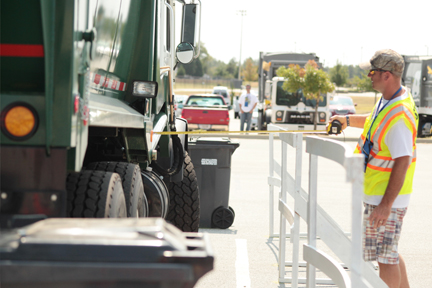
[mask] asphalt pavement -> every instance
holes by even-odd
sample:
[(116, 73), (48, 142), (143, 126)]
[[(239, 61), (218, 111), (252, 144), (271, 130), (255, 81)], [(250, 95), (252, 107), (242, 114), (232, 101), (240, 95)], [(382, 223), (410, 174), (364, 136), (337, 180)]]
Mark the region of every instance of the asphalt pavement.
[[(229, 205), (235, 210), (235, 219), (233, 225), (227, 229), (200, 229), (200, 231), (208, 233), (215, 256), (215, 269), (199, 280), (195, 287), (199, 288), (216, 287), (252, 287), (256, 288), (279, 287), (292, 287), (278, 282), (278, 267), (277, 262), (279, 250), (279, 239), (269, 237), (269, 187), (267, 183), (269, 172), (268, 135), (250, 135), (227, 135), (232, 141), (239, 142), (241, 146), (232, 154)], [(432, 157), (432, 141), (418, 143), (418, 155), (414, 183), (414, 190), (404, 223), (399, 249), (405, 260), (411, 287), (432, 287), (432, 279), (430, 272), (432, 265), (432, 248), (430, 244), (432, 237), (432, 231), (425, 220), (432, 219), (432, 186), (430, 182)], [(350, 185), (346, 183), (343, 168), (337, 164), (324, 159), (318, 159), (318, 204), (324, 208), (346, 232), (350, 232)], [(308, 184), (308, 154), (303, 153), (302, 186), (307, 192)], [(359, 131), (352, 130), (345, 137), (345, 142), (354, 150)], [(288, 148), (288, 171), (294, 173), (294, 149)], [(288, 240), (286, 248), (288, 261), (292, 255), (292, 247)], [(275, 139), (275, 154), (280, 155), (280, 141)], [(332, 255), (328, 248), (318, 240), (319, 248)], [(230, 122), (236, 131), (239, 127), (239, 120), (235, 119)], [(278, 231), (279, 215), (275, 214), (274, 230)], [(306, 223), (301, 221), (301, 231), (306, 232)], [(305, 278), (305, 268), (300, 268), (301, 276)], [(204, 211), (201, 213), (211, 213), (211, 211)], [(287, 268), (288, 276), (291, 268)], [(306, 243), (305, 238), (300, 244)], [(277, 203), (275, 198), (271, 203)], [(302, 284), (298, 287), (306, 287)]]

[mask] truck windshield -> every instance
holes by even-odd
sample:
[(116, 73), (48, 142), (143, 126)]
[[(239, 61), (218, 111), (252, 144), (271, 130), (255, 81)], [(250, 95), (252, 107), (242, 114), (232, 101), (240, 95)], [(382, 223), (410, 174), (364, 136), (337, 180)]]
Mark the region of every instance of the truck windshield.
[(195, 96), (193, 95), (188, 98), (186, 105), (199, 106), (205, 107), (209, 106), (218, 105), (226, 105), (221, 97), (209, 97)]
[[(278, 81), (277, 83), (277, 87), (276, 104), (279, 105), (292, 106), (296, 106), (299, 102), (303, 102), (306, 106), (315, 107), (316, 103), (316, 100), (309, 100), (305, 97), (300, 88), (297, 92), (293, 93), (288, 92), (284, 90), (283, 90), (282, 86), (284, 82), (282, 81)], [(319, 101), (319, 106), (324, 108), (327, 104), (326, 97), (323, 97), (323, 101)]]

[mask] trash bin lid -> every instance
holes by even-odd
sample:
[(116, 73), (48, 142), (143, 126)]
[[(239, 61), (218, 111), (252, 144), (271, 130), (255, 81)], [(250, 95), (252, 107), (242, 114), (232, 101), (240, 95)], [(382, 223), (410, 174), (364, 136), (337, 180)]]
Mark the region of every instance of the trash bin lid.
[(240, 143), (231, 141), (231, 139), (227, 137), (196, 137), (198, 138), (193, 138), (189, 140), (189, 144), (194, 144), (199, 145), (203, 144), (204, 145), (231, 145), (236, 147), (236, 148), (240, 145), (238, 144)]

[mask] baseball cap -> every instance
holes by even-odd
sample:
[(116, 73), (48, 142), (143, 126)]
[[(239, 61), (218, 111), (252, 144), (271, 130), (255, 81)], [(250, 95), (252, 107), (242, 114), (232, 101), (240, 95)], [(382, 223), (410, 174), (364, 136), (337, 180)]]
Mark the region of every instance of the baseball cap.
[(393, 50), (389, 49), (384, 49), (376, 52), (369, 62), (366, 62), (359, 64), (360, 68), (365, 70), (378, 69), (389, 71), (398, 76), (401, 76), (404, 68), (404, 60), (402, 56), (398, 53)]

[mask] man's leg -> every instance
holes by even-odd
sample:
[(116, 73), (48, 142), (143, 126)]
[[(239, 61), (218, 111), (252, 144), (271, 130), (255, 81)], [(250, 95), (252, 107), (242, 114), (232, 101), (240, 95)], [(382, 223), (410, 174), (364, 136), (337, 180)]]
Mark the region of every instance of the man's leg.
[(405, 263), (401, 255), (399, 253), (399, 264), (384, 264), (378, 262), (380, 270), (380, 278), (391, 288), (395, 287), (396, 288), (409, 288), (410, 286), (408, 280)]
[(372, 261), (377, 260), (380, 270), (379, 274), (381, 279), (391, 288), (407, 288), (409, 287), (405, 264), (403, 259), (397, 250), (399, 240), (403, 221), (407, 208), (392, 208), (392, 211), (385, 225), (378, 228), (373, 228), (368, 219), (373, 210), (377, 206), (366, 204), (365, 205), (363, 232), (364, 258), (365, 261)]
[(382, 280), (390, 287), (388, 288), (398, 288), (400, 287), (401, 279), (401, 274), (399, 264), (385, 264), (378, 262), (379, 268), (379, 275)]
[(245, 118), (246, 113), (241, 113), (240, 116), (240, 131), (243, 131), (244, 130), (244, 126)]
[(399, 255), (399, 263), (400, 273), (401, 277), (400, 288), (408, 288), (410, 287), (407, 274), (406, 268), (404, 260), (400, 254)]
[(246, 115), (247, 119), (246, 117), (247, 121), (247, 130), (250, 131), (251, 129), (251, 123), (252, 113), (247, 113)]

